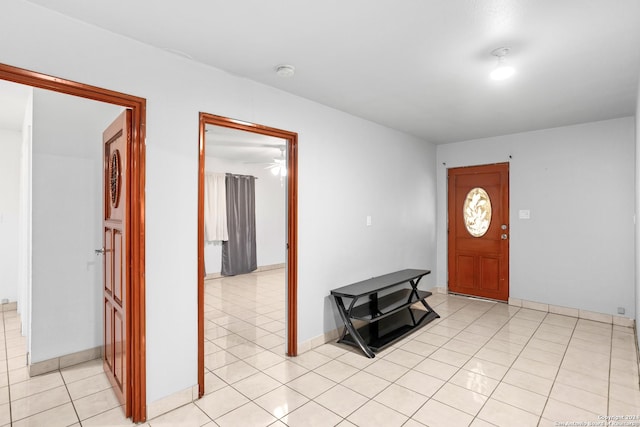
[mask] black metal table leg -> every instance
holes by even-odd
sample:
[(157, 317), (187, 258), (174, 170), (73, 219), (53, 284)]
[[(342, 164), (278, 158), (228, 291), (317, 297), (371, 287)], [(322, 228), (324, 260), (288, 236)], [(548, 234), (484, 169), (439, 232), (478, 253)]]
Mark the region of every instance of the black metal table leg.
[[(357, 330), (353, 325), (350, 318), (350, 313), (355, 303), (355, 298), (352, 302), (348, 311), (345, 307), (341, 297), (333, 295), (338, 309), (338, 311), (340, 316), (344, 323), (346, 329), (352, 337), (354, 341), (366, 355), (370, 358), (374, 358), (375, 355), (371, 349), (367, 345), (362, 337)], [(346, 334), (343, 331), (342, 337), (339, 341), (340, 343)]]
[[(440, 318), (440, 317), (429, 305), (426, 301), (425, 299), (420, 299), (420, 301), (427, 311), (435, 314), (435, 318)], [(416, 297), (417, 298), (418, 298), (417, 287), (421, 277), (416, 280), (410, 280), (409, 282)]]
[[(370, 311), (372, 314), (372, 319), (380, 315), (378, 304), (378, 297), (377, 293), (369, 295), (369, 303)], [(370, 343), (378, 340), (379, 336), (379, 322), (372, 322), (369, 326), (369, 331), (371, 339)]]

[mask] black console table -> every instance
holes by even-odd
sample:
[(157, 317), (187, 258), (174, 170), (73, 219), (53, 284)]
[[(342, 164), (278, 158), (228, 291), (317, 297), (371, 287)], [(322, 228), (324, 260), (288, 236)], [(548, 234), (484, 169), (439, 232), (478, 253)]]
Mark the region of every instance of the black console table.
[[(338, 342), (359, 347), (369, 358), (376, 357), (374, 353), (393, 343), (407, 334), (440, 317), (427, 303), (425, 299), (433, 294), (431, 292), (418, 290), (417, 286), (423, 276), (430, 274), (430, 270), (422, 270), (409, 269), (373, 278), (335, 289), (331, 291), (345, 326)], [(405, 286), (380, 297), (377, 293), (401, 285)], [(362, 326), (356, 329), (351, 320), (357, 320), (367, 322)], [(411, 306), (419, 301), (427, 310), (411, 308)], [(367, 302), (356, 306), (357, 300), (367, 297)], [(342, 298), (352, 299), (347, 309)]]

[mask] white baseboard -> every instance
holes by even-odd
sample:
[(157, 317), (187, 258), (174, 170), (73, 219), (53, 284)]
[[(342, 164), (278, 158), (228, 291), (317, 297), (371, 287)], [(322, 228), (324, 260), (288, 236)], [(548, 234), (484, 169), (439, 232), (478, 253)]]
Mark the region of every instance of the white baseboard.
[(199, 388), (197, 384), (150, 403), (147, 407), (147, 419), (150, 420), (194, 401), (198, 399)]
[(0, 304), (0, 311), (4, 312), (9, 311), (17, 311), (17, 302), (13, 301), (14, 302), (8, 302)]
[(298, 355), (302, 354), (308, 351), (325, 344), (329, 342), (336, 341), (340, 335), (342, 331), (342, 327), (341, 327), (317, 336), (309, 340), (302, 342), (298, 342)]
[[(634, 327), (636, 323), (634, 319), (621, 316), (607, 314), (574, 308), (561, 306), (509, 297), (508, 304), (512, 306), (530, 309), (589, 320), (626, 327)], [(434, 293), (448, 293), (447, 287), (435, 287), (430, 290)]]
[(543, 303), (514, 298), (509, 297), (508, 305), (519, 307), (557, 314), (588, 320), (620, 326), (627, 327), (635, 327), (635, 320), (621, 316), (607, 314), (591, 311)]
[[(285, 268), (285, 263), (280, 263), (282, 264), (274, 264), (262, 266), (258, 266), (257, 269), (252, 272), (253, 273)], [(208, 274), (205, 276), (205, 280), (218, 279), (226, 276), (222, 276), (220, 272), (215, 272), (217, 273), (212, 273)]]
[(40, 375), (51, 372), (88, 361), (100, 358), (102, 357), (102, 346), (93, 348), (42, 361), (29, 364), (28, 368), (30, 377)]

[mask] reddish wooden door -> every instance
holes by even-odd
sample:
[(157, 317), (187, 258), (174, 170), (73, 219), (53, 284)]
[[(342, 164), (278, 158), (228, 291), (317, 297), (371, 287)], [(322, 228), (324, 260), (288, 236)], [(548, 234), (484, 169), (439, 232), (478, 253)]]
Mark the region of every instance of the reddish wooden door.
[(509, 163), (448, 169), (448, 287), (451, 292), (507, 301), (509, 295)]
[(126, 109), (103, 133), (104, 155), (104, 278), (104, 343), (103, 366), (121, 403), (126, 405), (126, 417), (130, 416), (130, 405), (126, 404), (129, 397), (128, 340), (127, 308), (128, 298), (129, 270), (126, 263), (129, 258), (127, 239), (128, 220), (127, 191), (128, 151), (130, 143), (131, 111)]

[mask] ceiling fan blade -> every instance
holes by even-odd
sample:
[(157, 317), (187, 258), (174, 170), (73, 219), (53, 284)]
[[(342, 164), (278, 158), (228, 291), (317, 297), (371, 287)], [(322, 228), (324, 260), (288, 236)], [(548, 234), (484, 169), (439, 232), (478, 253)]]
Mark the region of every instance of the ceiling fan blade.
[(261, 143), (242, 141), (230, 141), (226, 139), (217, 140), (209, 137), (208, 141), (211, 145), (218, 146), (238, 147), (253, 148), (272, 148), (280, 150), (287, 146), (281, 145), (276, 145)]

